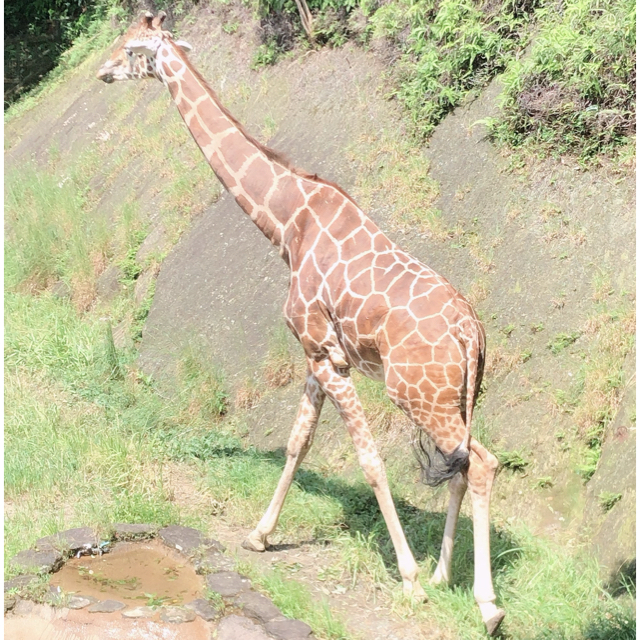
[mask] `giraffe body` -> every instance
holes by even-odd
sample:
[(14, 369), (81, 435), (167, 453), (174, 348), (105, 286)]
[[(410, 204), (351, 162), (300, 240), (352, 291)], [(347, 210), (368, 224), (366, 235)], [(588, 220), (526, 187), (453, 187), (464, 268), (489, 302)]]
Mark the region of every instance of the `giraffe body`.
[(296, 471), (311, 445), (324, 399), (328, 397), (340, 413), (353, 440), (361, 466), (376, 495), (396, 551), (405, 592), (421, 597), (425, 594), (418, 580), (418, 569), (397, 516), (381, 460), (349, 374), (350, 366), (369, 377), (384, 381), (390, 397), (435, 444), (444, 461), (444, 470), (431, 479), (435, 482), (451, 478), (451, 496), (440, 560), (432, 581), (450, 582), (450, 566), (456, 522), (464, 492), (470, 487), (474, 520), (475, 576), (474, 593), (489, 633), (495, 633), (505, 613), (496, 607), (489, 558), (489, 497), (498, 461), (470, 434), (471, 414), (482, 374), (485, 344), (483, 327), (469, 303), (442, 277), (395, 245), (339, 186), (289, 166), (287, 161), (252, 138), (223, 106), (185, 56), (190, 47), (162, 29), (163, 13), (155, 18), (148, 13), (123, 36), (123, 44), (97, 74), (103, 81), (156, 77), (166, 85), (192, 135), (219, 179), (269, 240), (276, 246), (290, 269), (290, 287), (283, 311), (287, 324), (304, 348), (308, 368), (305, 389), (288, 446), (285, 468), (269, 508), (244, 545), (252, 550), (265, 551)]

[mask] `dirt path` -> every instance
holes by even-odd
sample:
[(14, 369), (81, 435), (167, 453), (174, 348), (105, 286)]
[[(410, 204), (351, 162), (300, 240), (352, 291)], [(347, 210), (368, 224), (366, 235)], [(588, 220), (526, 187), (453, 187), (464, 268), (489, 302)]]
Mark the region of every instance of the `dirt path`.
[(410, 618), (403, 619), (394, 612), (390, 602), (390, 597), (375, 589), (365, 587), (360, 581), (353, 589), (344, 586), (344, 581), (318, 581), (319, 569), (330, 567), (337, 562), (336, 552), (329, 546), (311, 544), (304, 542), (288, 545), (276, 545), (265, 553), (253, 553), (242, 548), (241, 544), (250, 530), (232, 526), (216, 521), (213, 527), (230, 554), (234, 555), (241, 561), (248, 562), (265, 570), (278, 565), (293, 571), (292, 578), (305, 585), (313, 596), (327, 601), (332, 612), (345, 622), (348, 630), (356, 638), (367, 640), (432, 640), (448, 638), (435, 625), (424, 624)]

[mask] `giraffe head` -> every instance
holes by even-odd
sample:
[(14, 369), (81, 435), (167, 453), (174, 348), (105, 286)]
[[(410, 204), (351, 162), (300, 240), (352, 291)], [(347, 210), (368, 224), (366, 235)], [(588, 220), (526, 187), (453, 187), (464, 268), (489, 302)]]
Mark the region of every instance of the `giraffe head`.
[(160, 79), (156, 71), (156, 53), (162, 42), (169, 40), (176, 46), (186, 52), (191, 51), (191, 46), (182, 40), (174, 41), (171, 32), (162, 29), (162, 25), (166, 17), (166, 13), (161, 11), (155, 17), (149, 12), (144, 13), (139, 22), (133, 24), (120, 40), (120, 45), (115, 51), (109, 60), (103, 64), (97, 74), (97, 78), (107, 83), (116, 81), (149, 78), (156, 78)]

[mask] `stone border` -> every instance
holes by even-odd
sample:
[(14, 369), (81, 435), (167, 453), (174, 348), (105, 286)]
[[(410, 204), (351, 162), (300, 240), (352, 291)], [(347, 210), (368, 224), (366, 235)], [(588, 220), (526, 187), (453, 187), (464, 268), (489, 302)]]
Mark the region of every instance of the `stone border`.
[[(286, 618), (268, 597), (254, 590), (250, 579), (234, 571), (235, 562), (224, 554), (225, 548), (216, 539), (207, 538), (197, 529), (176, 525), (161, 528), (151, 524), (136, 524), (116, 523), (110, 526), (112, 534), (107, 543), (121, 541), (140, 541), (158, 538), (168, 547), (176, 550), (191, 562), (197, 574), (204, 575), (206, 588), (219, 595), (222, 605), (217, 606), (208, 599), (200, 598), (181, 607), (161, 607), (161, 619), (167, 623), (182, 623), (192, 621), (197, 615), (207, 622), (216, 622), (218, 640), (306, 640), (314, 640), (311, 628), (303, 621)], [(79, 552), (98, 552), (105, 544), (90, 526), (68, 530), (38, 539), (32, 548), (20, 552), (10, 559), (9, 564), (26, 572), (4, 582), (5, 614), (14, 608), (17, 614), (27, 614), (34, 605), (30, 600), (19, 598), (19, 592), (38, 579), (39, 575), (54, 573), (60, 569), (66, 560)], [(50, 605), (75, 609), (86, 608), (93, 612), (111, 612), (121, 610), (124, 618), (141, 618), (153, 616), (158, 609), (143, 606), (127, 609), (123, 603), (113, 600), (97, 601), (92, 597), (76, 595), (65, 600), (53, 586), (45, 598)]]

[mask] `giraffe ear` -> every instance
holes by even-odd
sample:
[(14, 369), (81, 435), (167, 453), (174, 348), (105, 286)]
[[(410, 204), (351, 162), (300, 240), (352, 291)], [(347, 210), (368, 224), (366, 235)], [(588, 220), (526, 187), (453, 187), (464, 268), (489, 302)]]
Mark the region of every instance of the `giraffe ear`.
[(179, 47), (183, 52), (187, 53), (191, 52), (193, 48), (190, 44), (183, 40), (179, 40), (175, 42), (175, 45)]
[(161, 28), (162, 25), (167, 16), (166, 12), (162, 11), (160, 11), (157, 16), (153, 20), (153, 24), (154, 28)]
[(154, 17), (152, 13), (148, 11), (145, 11), (141, 17), (140, 23), (142, 26), (146, 26), (147, 28), (151, 28), (153, 20)]

